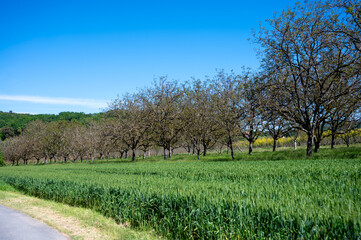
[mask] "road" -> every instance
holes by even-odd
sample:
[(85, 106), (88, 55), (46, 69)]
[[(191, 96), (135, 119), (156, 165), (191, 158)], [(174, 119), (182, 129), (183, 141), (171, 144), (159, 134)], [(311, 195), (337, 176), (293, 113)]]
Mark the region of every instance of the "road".
[(16, 210), (11, 209), (0, 205), (0, 239), (3, 240), (50, 240), (68, 240), (71, 239), (61, 234), (56, 230), (37, 220), (32, 218), (31, 217)]

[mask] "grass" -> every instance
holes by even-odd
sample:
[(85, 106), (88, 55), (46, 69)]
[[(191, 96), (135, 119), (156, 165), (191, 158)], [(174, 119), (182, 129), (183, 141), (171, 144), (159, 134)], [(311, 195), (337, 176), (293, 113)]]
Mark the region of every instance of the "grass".
[[(332, 149), (328, 146), (321, 146), (321, 147), (318, 153), (313, 153), (313, 157), (306, 157), (306, 146), (301, 146), (296, 149), (283, 147), (277, 148), (276, 152), (272, 152), (272, 148), (254, 148), (254, 151), (252, 155), (248, 155), (248, 149), (243, 151), (235, 151), (235, 161), (262, 161), (267, 160), (271, 161), (284, 160), (303, 160), (326, 159), (361, 159), (361, 144), (354, 144), (349, 147), (342, 145), (336, 145), (336, 149)], [(232, 161), (231, 156), (225, 150), (220, 154), (210, 150), (206, 157), (201, 155), (200, 160), (197, 160), (197, 155), (187, 154), (177, 154), (172, 156), (172, 158), (165, 161), (162, 155), (146, 157), (144, 160), (141, 156), (136, 158), (138, 162), (159, 162), (192, 161), (207, 161), (205, 162), (214, 161)], [(127, 159), (95, 160), (97, 164), (102, 163), (126, 163), (131, 161), (131, 157)], [(89, 161), (84, 161), (85, 164), (90, 163)]]
[(74, 207), (52, 201), (45, 200), (34, 197), (24, 195), (11, 186), (0, 180), (0, 204), (23, 212), (55, 228), (64, 234), (75, 240), (106, 239), (161, 239), (152, 231), (136, 231), (131, 229), (127, 226), (117, 224), (113, 219), (107, 218), (100, 214), (89, 209)]
[(194, 160), (195, 156), (175, 155), (172, 160), (164, 161), (159, 157), (154, 157), (144, 162), (132, 163), (117, 160), (104, 164), (66, 164), (8, 167), (0, 168), (0, 179), (27, 194), (75, 206), (79, 206), (94, 210), (103, 215), (114, 219), (117, 223), (130, 224), (135, 231), (154, 229), (156, 233), (171, 239), (270, 239), (318, 239), (322, 238), (341, 239), (361, 239), (361, 166), (360, 145), (348, 148), (342, 147), (332, 150), (323, 148), (311, 158), (306, 158), (304, 149), (294, 150), (279, 149), (275, 154), (260, 148), (251, 157), (244, 153), (237, 153), (237, 161), (230, 161), (228, 155), (213, 153), (199, 161)]
[[(299, 146), (296, 151), (292, 148), (284, 147), (277, 148), (276, 152), (272, 152), (272, 148), (262, 147), (254, 148), (253, 155), (249, 155), (247, 149), (242, 151), (235, 151), (235, 161), (262, 161), (267, 160), (271, 161), (284, 160), (303, 160), (326, 159), (361, 159), (361, 144), (354, 144), (349, 147), (345, 145), (336, 145), (336, 149), (332, 149), (328, 146), (321, 146), (321, 147), (318, 153), (313, 153), (313, 157), (306, 157), (306, 146)], [(180, 161), (184, 162), (189, 161), (195, 161), (199, 162), (206, 161), (206, 162), (213, 161), (232, 161), (230, 154), (224, 151), (220, 154), (210, 150), (206, 156), (201, 155), (200, 160), (198, 160), (196, 155), (188, 154), (176, 154), (172, 156), (172, 158), (165, 161), (163, 155), (151, 156), (147, 156), (144, 160), (141, 155), (137, 157), (137, 162), (173, 162)], [(131, 160), (131, 156), (126, 159), (122, 158), (110, 159), (96, 159), (94, 163), (96, 164), (121, 163), (129, 163)], [(35, 165), (36, 161), (29, 161), (27, 165)], [(81, 163), (83, 164), (90, 164), (90, 160), (85, 160)], [(65, 164), (72, 164), (75, 162), (69, 161)], [(60, 160), (56, 164), (63, 164)], [(76, 164), (81, 164), (77, 159)], [(21, 161), (20, 166), (24, 164)], [(43, 166), (43, 163), (38, 164)]]
[[(322, 146), (318, 153), (313, 153), (313, 157), (306, 157), (306, 147), (302, 146), (295, 150), (292, 148), (287, 148), (283, 147), (276, 150), (276, 152), (272, 152), (272, 148), (255, 148), (253, 154), (251, 155), (248, 154), (248, 150), (241, 151), (235, 151), (235, 160), (247, 161), (270, 160), (272, 161), (277, 160), (296, 160), (329, 159), (361, 159), (361, 144), (354, 144), (347, 148), (345, 145), (339, 145), (334, 149), (332, 149), (328, 146)], [(201, 156), (200, 161), (230, 161), (231, 159), (230, 155), (225, 151), (220, 154), (214, 152), (210, 152), (206, 157)], [(174, 155), (170, 161), (197, 161), (197, 155), (182, 154), (178, 154)], [(146, 158), (146, 161), (164, 161), (162, 156), (154, 156)], [(115, 161), (125, 161), (124, 159)]]

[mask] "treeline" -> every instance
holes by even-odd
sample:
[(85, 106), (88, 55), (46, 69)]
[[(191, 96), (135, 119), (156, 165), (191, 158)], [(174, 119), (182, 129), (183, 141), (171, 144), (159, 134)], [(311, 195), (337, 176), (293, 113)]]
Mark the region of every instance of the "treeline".
[(115, 150), (125, 155), (130, 150), (134, 162), (137, 150), (148, 151), (155, 146), (163, 148), (164, 159), (171, 158), (174, 148), (183, 147), (190, 152), (195, 151), (199, 157), (217, 144), (225, 144), (234, 160), (234, 140), (242, 136), (249, 144), (249, 154), (252, 154), (254, 143), (262, 134), (272, 136), (275, 150), (279, 139), (289, 133), (295, 137), (300, 130), (307, 135), (307, 156), (312, 156), (313, 151), (317, 153), (327, 130), (331, 138), (331, 149), (335, 144), (335, 140), (338, 134), (345, 136), (358, 126), (360, 121), (361, 73), (361, 45), (360, 2), (355, 0), (335, 0), (329, 2), (321, 1), (299, 4), (268, 21), (269, 26), (254, 34), (254, 40), (261, 46), (262, 66), (258, 72), (243, 71), (239, 73), (219, 71), (213, 78), (193, 79), (183, 84), (163, 77), (155, 81), (152, 86), (124, 96), (111, 103), (108, 110), (100, 120), (81, 124), (74, 122), (60, 122), (44, 124), (40, 122), (33, 123), (18, 137), (3, 143), (4, 156), (13, 163), (22, 158), (25, 162), (32, 157), (50, 159), (61, 157), (66, 161), (74, 159), (94, 158), (97, 153), (101, 157)]
[[(273, 150), (276, 150), (277, 140), (287, 135), (291, 135), (295, 142), (300, 137), (301, 131), (299, 126), (281, 117), (269, 102), (274, 100), (265, 93), (269, 91), (263, 87), (264, 82), (260, 81), (258, 77), (248, 72), (241, 74), (227, 73), (220, 71), (214, 78), (201, 81), (194, 79), (181, 85), (176, 81), (170, 81), (163, 77), (155, 81), (152, 87), (143, 89), (136, 93), (123, 96), (111, 103), (107, 112), (98, 120), (91, 119), (84, 124), (78, 121), (61, 121), (46, 123), (39, 120), (30, 122), (20, 136), (14, 137), (2, 143), (2, 148), (6, 159), (14, 164), (18, 164), (21, 159), (26, 164), (28, 160), (35, 158), (39, 164), (41, 158), (47, 163), (60, 159), (64, 162), (70, 161), (89, 159), (93, 162), (95, 158), (108, 158), (116, 153), (120, 157), (127, 157), (129, 151), (134, 162), (137, 152), (142, 151), (144, 155), (152, 149), (162, 147), (164, 159), (171, 158), (174, 149), (183, 148), (190, 153), (196, 153), (199, 159), (202, 154), (206, 156), (208, 150), (226, 146), (234, 160), (234, 142), (241, 137), (247, 141), (250, 155), (252, 153), (253, 145), (259, 136), (271, 136), (273, 140)], [(330, 147), (334, 147), (336, 135), (342, 134), (342, 139), (347, 139), (348, 145), (352, 140), (352, 131), (359, 125), (359, 116), (355, 113), (337, 122), (339, 127), (333, 131), (331, 127), (334, 116), (329, 116), (325, 120), (322, 138), (317, 138), (318, 144), (313, 151), (317, 151), (321, 141), (324, 137), (333, 136)]]
[(85, 123), (89, 119), (97, 118), (100, 113), (93, 114), (89, 114), (74, 112), (62, 112), (56, 115), (54, 114), (25, 114), (15, 113), (11, 111), (9, 112), (4, 112), (0, 111), (0, 137), (3, 141), (7, 138), (16, 136), (21, 134), (21, 133), (29, 122), (37, 120), (41, 120), (44, 122), (51, 122), (55, 121), (64, 120), (68, 121), (75, 120)]

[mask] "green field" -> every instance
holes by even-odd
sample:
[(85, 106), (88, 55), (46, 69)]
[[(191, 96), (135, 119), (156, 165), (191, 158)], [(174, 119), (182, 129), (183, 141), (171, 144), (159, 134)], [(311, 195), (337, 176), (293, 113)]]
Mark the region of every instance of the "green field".
[[(91, 208), (120, 222), (129, 223), (134, 229), (154, 229), (160, 235), (173, 239), (186, 239), (190, 238), (203, 239), (326, 239), (361, 239), (361, 167), (360, 148), (353, 148), (354, 155), (348, 156), (346, 149), (338, 150), (339, 159), (264, 160), (226, 161), (224, 157), (215, 154), (201, 161), (186, 160), (168, 161), (152, 161), (133, 163), (119, 161), (115, 162), (92, 164), (66, 164), (8, 167), (0, 168), (0, 179), (27, 194), (76, 206)], [(259, 153), (259, 156), (272, 156), (272, 153)], [(292, 155), (291, 151), (283, 151), (283, 156)], [(180, 155), (175, 159), (183, 159)], [(298, 151), (292, 154), (297, 156)]]

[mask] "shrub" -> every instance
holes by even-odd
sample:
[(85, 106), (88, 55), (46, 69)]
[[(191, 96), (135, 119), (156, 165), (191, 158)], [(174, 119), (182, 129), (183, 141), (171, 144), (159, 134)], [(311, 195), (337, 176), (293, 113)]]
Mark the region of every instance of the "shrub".
[(4, 157), (2, 152), (0, 148), (0, 167), (7, 165), (6, 164), (4, 160)]

